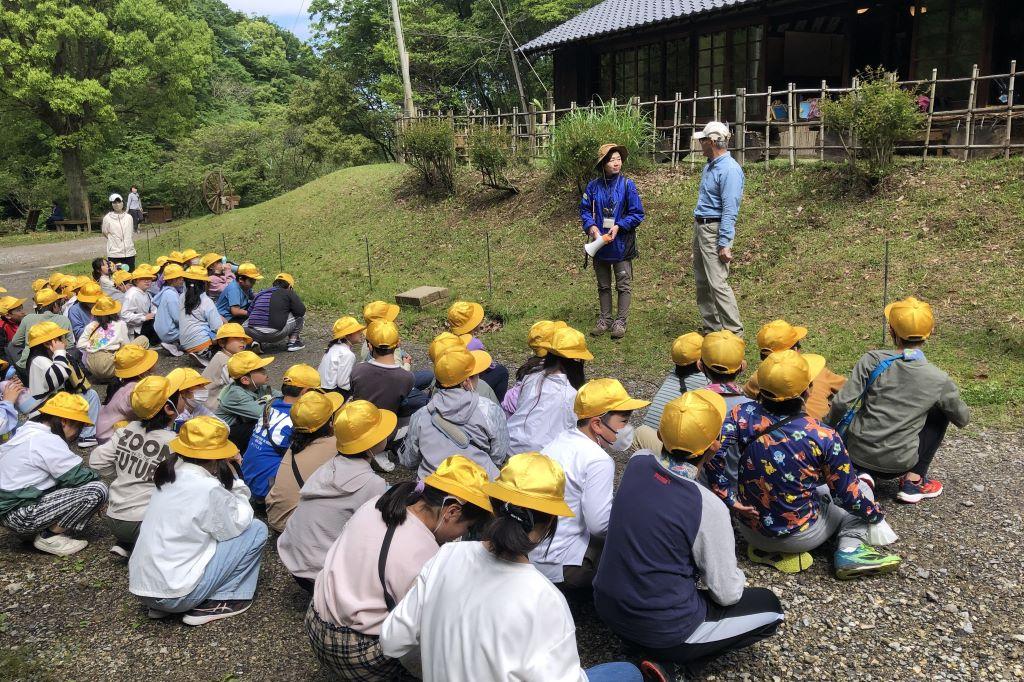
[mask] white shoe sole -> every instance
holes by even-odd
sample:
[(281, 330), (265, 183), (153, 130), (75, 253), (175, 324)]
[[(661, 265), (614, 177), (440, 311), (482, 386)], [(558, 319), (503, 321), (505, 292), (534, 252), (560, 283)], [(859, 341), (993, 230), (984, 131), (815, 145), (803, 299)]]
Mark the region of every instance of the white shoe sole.
[(196, 626), (201, 625), (218, 620), (233, 617), (241, 614), (248, 610), (251, 606), (251, 602), (242, 609), (228, 613), (222, 613), (200, 616), (196, 616), (186, 615), (182, 618), (182, 622), (188, 625)]
[(73, 545), (62, 547), (57, 547), (50, 545), (44, 543), (40, 538), (36, 538), (33, 542), (33, 547), (39, 551), (57, 556), (69, 556), (78, 553), (88, 546), (88, 541), (73, 541)]
[(936, 493), (930, 493), (908, 494), (901, 491), (897, 493), (896, 498), (899, 501), (908, 504), (915, 504), (925, 499), (933, 499), (942, 495), (942, 490)]
[(112, 554), (126, 559), (130, 558), (131, 552), (127, 550), (119, 545), (115, 544), (116, 545), (111, 546), (108, 551)]

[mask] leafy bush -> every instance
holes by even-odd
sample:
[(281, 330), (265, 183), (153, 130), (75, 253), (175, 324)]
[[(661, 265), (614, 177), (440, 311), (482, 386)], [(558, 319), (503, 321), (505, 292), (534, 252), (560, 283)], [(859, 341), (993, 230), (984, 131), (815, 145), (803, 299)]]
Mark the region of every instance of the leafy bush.
[(518, 193), (518, 189), (509, 177), (509, 172), (513, 166), (525, 161), (513, 151), (513, 142), (511, 134), (507, 131), (493, 128), (474, 128), (467, 139), (470, 164), (481, 173), (483, 184), (497, 189)]
[(896, 81), (896, 74), (887, 72), (880, 67), (867, 69), (859, 74), (860, 82), (858, 88), (837, 98), (826, 97), (820, 104), (823, 122), (827, 129), (838, 134), (846, 151), (851, 168), (873, 189), (894, 169), (893, 155), (898, 142), (912, 137), (922, 129), (924, 118), (917, 101), (918, 93), (903, 89)]
[(560, 119), (554, 128), (550, 150), (551, 170), (553, 179), (560, 182), (574, 183), (577, 191), (582, 192), (587, 183), (595, 174), (596, 155), (601, 144), (613, 142), (623, 146), (628, 150), (629, 158), (626, 168), (642, 168), (651, 165), (650, 157), (653, 141), (652, 121), (638, 106), (630, 105), (624, 107), (607, 104), (593, 109), (577, 109)]
[(455, 193), (454, 172), (456, 160), (454, 132), (447, 120), (423, 119), (412, 122), (401, 134), (400, 140), (407, 162), (419, 172), (425, 184), (431, 188), (440, 189), (450, 195)]

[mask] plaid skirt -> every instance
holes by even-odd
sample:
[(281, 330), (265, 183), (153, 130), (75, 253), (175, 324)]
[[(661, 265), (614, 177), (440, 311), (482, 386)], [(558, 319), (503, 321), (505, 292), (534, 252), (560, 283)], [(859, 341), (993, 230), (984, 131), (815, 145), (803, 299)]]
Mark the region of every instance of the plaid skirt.
[(323, 620), (310, 602), (304, 621), (305, 629), (317, 659), (338, 678), (353, 682), (402, 682), (416, 679), (408, 674), (399, 661), (383, 655), (378, 637), (363, 634), (343, 626), (337, 626)]

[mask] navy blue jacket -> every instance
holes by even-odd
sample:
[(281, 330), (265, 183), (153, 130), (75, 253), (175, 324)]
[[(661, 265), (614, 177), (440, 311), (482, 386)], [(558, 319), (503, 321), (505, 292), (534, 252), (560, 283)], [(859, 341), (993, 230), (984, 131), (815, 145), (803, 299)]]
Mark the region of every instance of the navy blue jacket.
[(645, 218), (643, 206), (637, 189), (633, 181), (620, 175), (608, 178), (600, 177), (593, 180), (588, 184), (580, 202), (580, 216), (584, 233), (588, 234), (591, 227), (596, 225), (602, 234), (608, 233), (603, 228), (604, 207), (613, 208), (614, 221), (620, 228), (616, 239), (598, 252), (594, 259), (613, 263), (636, 258), (636, 229)]

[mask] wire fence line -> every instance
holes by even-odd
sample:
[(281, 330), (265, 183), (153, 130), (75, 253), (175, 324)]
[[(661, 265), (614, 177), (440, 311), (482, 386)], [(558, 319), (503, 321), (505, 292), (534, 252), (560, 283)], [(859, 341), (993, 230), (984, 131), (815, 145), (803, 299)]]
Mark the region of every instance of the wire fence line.
[[(622, 102), (613, 99), (609, 104), (615, 107), (634, 107), (650, 118), (652, 125), (651, 155), (654, 162), (703, 164), (699, 146), (692, 142), (692, 134), (712, 120), (724, 120), (734, 127), (732, 150), (739, 163), (766, 162), (779, 158), (788, 159), (791, 168), (801, 159), (844, 159), (847, 147), (836, 133), (824, 129), (815, 104), (822, 99), (858, 90), (860, 83), (855, 77), (849, 87), (833, 87), (823, 80), (819, 88), (798, 88), (792, 82), (784, 89), (767, 88), (765, 92), (748, 92), (744, 87), (730, 93), (717, 90), (709, 95), (675, 93), (674, 98), (642, 101), (637, 96)], [(902, 154), (920, 153), (921, 157), (949, 155), (962, 159), (1006, 157), (1024, 152), (1024, 126), (1015, 120), (1024, 117), (1024, 94), (1015, 79), (1024, 75), (1013, 59), (1008, 72), (981, 76), (976, 64), (968, 77), (940, 78), (936, 68), (928, 79), (897, 81), (901, 86), (918, 92), (925, 119), (924, 130), (913, 139), (901, 141), (895, 149)], [(558, 109), (550, 98), (543, 109), (531, 104), (526, 112), (516, 108), (509, 112), (445, 111), (418, 111), (414, 117), (399, 116), (395, 123), (398, 135), (414, 121), (428, 119), (448, 121), (454, 133), (458, 158), (464, 162), (468, 158), (467, 141), (472, 129), (493, 128), (509, 132), (514, 153), (523, 152), (531, 158), (547, 158), (556, 122), (564, 115), (581, 108), (596, 109), (604, 104), (594, 101), (582, 106), (574, 102)], [(936, 103), (936, 92), (940, 87), (968, 85), (966, 106), (943, 106)], [(1002, 92), (1005, 102), (986, 104), (979, 93), (995, 84)]]

